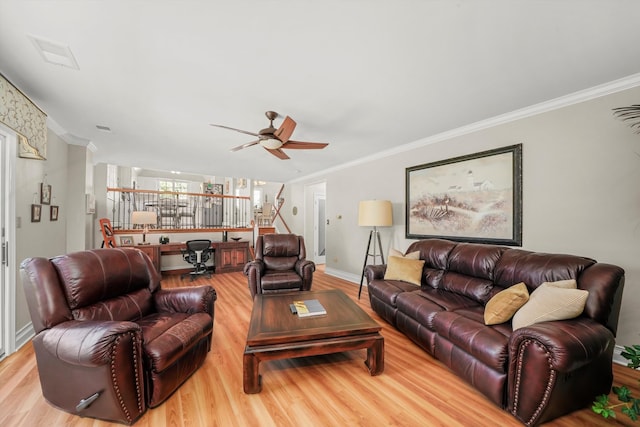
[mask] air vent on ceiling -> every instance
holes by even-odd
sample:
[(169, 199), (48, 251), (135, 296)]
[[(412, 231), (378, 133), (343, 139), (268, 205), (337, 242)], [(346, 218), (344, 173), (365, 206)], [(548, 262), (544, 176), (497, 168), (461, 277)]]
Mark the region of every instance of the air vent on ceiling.
[(104, 132), (110, 133), (111, 132), (111, 128), (107, 126), (100, 125), (96, 125), (96, 128), (101, 131)]
[(75, 59), (75, 58), (68, 45), (66, 45), (41, 38), (30, 34), (29, 37), (38, 51), (45, 61), (55, 65), (63, 66), (74, 69), (79, 70), (79, 66)]

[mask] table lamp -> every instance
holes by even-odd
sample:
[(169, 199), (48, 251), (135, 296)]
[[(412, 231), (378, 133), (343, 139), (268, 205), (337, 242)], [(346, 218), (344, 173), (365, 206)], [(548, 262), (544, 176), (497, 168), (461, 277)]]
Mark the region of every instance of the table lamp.
[[(392, 205), (390, 201), (382, 200), (359, 201), (358, 226), (368, 226), (373, 228), (370, 232), (369, 239), (366, 251), (358, 296), (358, 300), (360, 297), (364, 276), (364, 271), (369, 257), (373, 255), (373, 263), (375, 266), (376, 258), (380, 255), (382, 263), (385, 264), (380, 237), (377, 227), (387, 227), (393, 225), (392, 212)], [(374, 240), (373, 250), (373, 254), (369, 253), (372, 240)], [(376, 241), (381, 254), (378, 255), (376, 251)]]
[(146, 235), (149, 231), (149, 225), (157, 225), (157, 216), (156, 212), (152, 211), (134, 211), (132, 214), (132, 225), (139, 225), (143, 227), (143, 240), (142, 245), (147, 245), (146, 239)]

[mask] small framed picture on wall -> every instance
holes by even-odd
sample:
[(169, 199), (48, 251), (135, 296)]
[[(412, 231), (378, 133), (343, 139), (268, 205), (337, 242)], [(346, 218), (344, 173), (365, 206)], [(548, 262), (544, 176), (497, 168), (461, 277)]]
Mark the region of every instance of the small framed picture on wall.
[(40, 203), (43, 205), (50, 205), (51, 203), (51, 185), (50, 185), (42, 183), (40, 185), (40, 196), (41, 194)]
[(54, 205), (50, 206), (50, 220), (52, 221), (56, 221), (58, 220), (59, 206), (55, 206)]
[(31, 207), (31, 222), (40, 222), (41, 220), (41, 212), (42, 206), (38, 204), (32, 204)]

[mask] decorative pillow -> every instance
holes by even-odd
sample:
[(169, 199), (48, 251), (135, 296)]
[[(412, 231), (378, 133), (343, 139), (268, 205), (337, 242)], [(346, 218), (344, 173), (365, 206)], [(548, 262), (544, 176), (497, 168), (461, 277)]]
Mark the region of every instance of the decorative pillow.
[(384, 277), (385, 280), (400, 280), (420, 286), (421, 284), (422, 271), (425, 260), (416, 260), (400, 257), (390, 256), (387, 265)]
[(390, 248), (389, 257), (393, 256), (403, 258), (418, 260), (420, 256), (420, 251), (415, 251), (410, 253), (404, 254), (400, 251), (392, 248), (391, 250)]
[(516, 312), (513, 318), (512, 325), (514, 331), (520, 328), (533, 324), (546, 321), (571, 319), (579, 316), (583, 312), (589, 292), (586, 290), (576, 289), (577, 286), (575, 280), (566, 280), (557, 282), (545, 282), (532, 292), (530, 296), (529, 301)]
[(529, 293), (525, 283), (521, 282), (497, 293), (487, 303), (484, 312), (484, 321), (486, 325), (492, 325), (506, 322), (512, 318), (518, 309), (519, 309), (529, 300)]

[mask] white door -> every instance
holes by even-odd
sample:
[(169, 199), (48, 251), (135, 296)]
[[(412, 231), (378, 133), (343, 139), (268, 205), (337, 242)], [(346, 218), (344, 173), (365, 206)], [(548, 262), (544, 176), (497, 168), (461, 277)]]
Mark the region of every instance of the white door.
[(325, 236), (326, 230), (325, 193), (315, 193), (314, 196), (314, 262), (317, 264), (326, 264), (326, 240)]
[(0, 244), (0, 256), (1, 260), (0, 265), (0, 360), (4, 357), (6, 350), (5, 345), (7, 321), (6, 320), (8, 313), (6, 302), (5, 278), (8, 264), (8, 249), (7, 232), (5, 224), (5, 175), (8, 167), (6, 163), (7, 159), (5, 151), (7, 143), (5, 135), (0, 132)]

